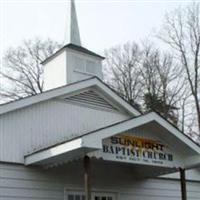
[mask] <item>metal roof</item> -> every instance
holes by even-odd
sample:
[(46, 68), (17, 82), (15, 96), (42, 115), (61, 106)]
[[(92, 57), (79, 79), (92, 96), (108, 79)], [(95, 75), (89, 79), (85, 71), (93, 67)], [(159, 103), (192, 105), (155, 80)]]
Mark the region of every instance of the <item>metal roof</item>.
[(64, 46), (52, 55), (43, 61), (41, 64), (44, 64), (48, 62), (56, 56), (61, 52), (66, 49), (70, 49), (73, 50), (86, 54), (96, 57), (103, 60), (104, 59), (106, 58), (102, 56), (92, 51), (91, 51), (88, 49), (81, 46), (79, 46), (71, 43), (69, 44), (68, 44)]

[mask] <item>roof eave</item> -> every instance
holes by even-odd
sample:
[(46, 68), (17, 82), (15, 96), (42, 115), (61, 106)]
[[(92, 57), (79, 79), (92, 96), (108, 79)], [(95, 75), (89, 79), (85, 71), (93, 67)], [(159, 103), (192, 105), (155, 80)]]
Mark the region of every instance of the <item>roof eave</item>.
[[(106, 58), (93, 52), (83, 47), (72, 44), (68, 44), (64, 46), (57, 51), (53, 54), (47, 58), (43, 61), (42, 60), (41, 64), (44, 65), (50, 61), (62, 52), (67, 49), (72, 50), (83, 53), (84, 54), (92, 56), (97, 58), (101, 60), (103, 60)], [(73, 46), (75, 47), (77, 48), (73, 48)], [(85, 50), (85, 51), (83, 50), (84, 48)], [(87, 51), (89, 52), (86, 52)]]
[(91, 77), (91, 78), (72, 83), (55, 89), (49, 90), (39, 94), (32, 96), (26, 97), (22, 99), (12, 102), (1, 105), (0, 106), (0, 115), (3, 114), (20, 109), (25, 107), (30, 106), (36, 103), (42, 102), (47, 100), (59, 97), (70, 93), (76, 91), (92, 87), (96, 87), (103, 92), (108, 96), (121, 107), (128, 113), (132, 115), (133, 116), (137, 116), (141, 114), (141, 113), (134, 108), (134, 107), (124, 100), (112, 90), (98, 78), (96, 77)]

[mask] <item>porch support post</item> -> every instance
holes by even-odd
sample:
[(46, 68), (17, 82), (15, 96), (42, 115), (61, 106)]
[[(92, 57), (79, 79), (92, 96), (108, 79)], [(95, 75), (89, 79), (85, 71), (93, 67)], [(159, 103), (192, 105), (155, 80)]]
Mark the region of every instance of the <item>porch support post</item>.
[(182, 200), (187, 200), (187, 195), (186, 182), (185, 173), (185, 169), (180, 168), (179, 171), (180, 171), (180, 175), (181, 189), (181, 195), (182, 199), (181, 197)]
[(85, 199), (87, 200), (91, 200), (91, 162), (89, 157), (87, 156), (85, 156), (84, 159), (84, 179), (85, 195)]

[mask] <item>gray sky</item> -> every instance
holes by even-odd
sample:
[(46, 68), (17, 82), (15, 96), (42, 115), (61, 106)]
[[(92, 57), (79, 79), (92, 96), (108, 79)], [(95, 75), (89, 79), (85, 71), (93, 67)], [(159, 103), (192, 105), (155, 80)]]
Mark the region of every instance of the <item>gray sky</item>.
[[(114, 45), (128, 41), (135, 40), (137, 41), (150, 35), (153, 29), (159, 27), (162, 21), (165, 12), (171, 10), (180, 5), (184, 5), (189, 1), (175, 1), (159, 0), (155, 1), (147, 0), (149, 1), (131, 0), (76, 0), (76, 4), (81, 37), (83, 45), (95, 51), (99, 52)], [(0, 16), (0, 24), (1, 50), (4, 50), (10, 46), (18, 45), (24, 39), (36, 36), (41, 36), (45, 38), (49, 37), (62, 42), (64, 38), (66, 19), (66, 0), (0, 0)]]

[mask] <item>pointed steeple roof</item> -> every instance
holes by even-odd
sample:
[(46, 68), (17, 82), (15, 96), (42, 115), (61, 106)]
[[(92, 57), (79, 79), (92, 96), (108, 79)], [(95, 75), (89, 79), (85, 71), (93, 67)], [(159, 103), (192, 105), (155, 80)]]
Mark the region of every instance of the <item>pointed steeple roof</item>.
[(68, 3), (67, 12), (67, 26), (65, 38), (65, 44), (67, 44), (71, 43), (75, 45), (81, 46), (81, 42), (79, 30), (77, 17), (75, 4), (74, 0), (68, 0), (67, 3)]

